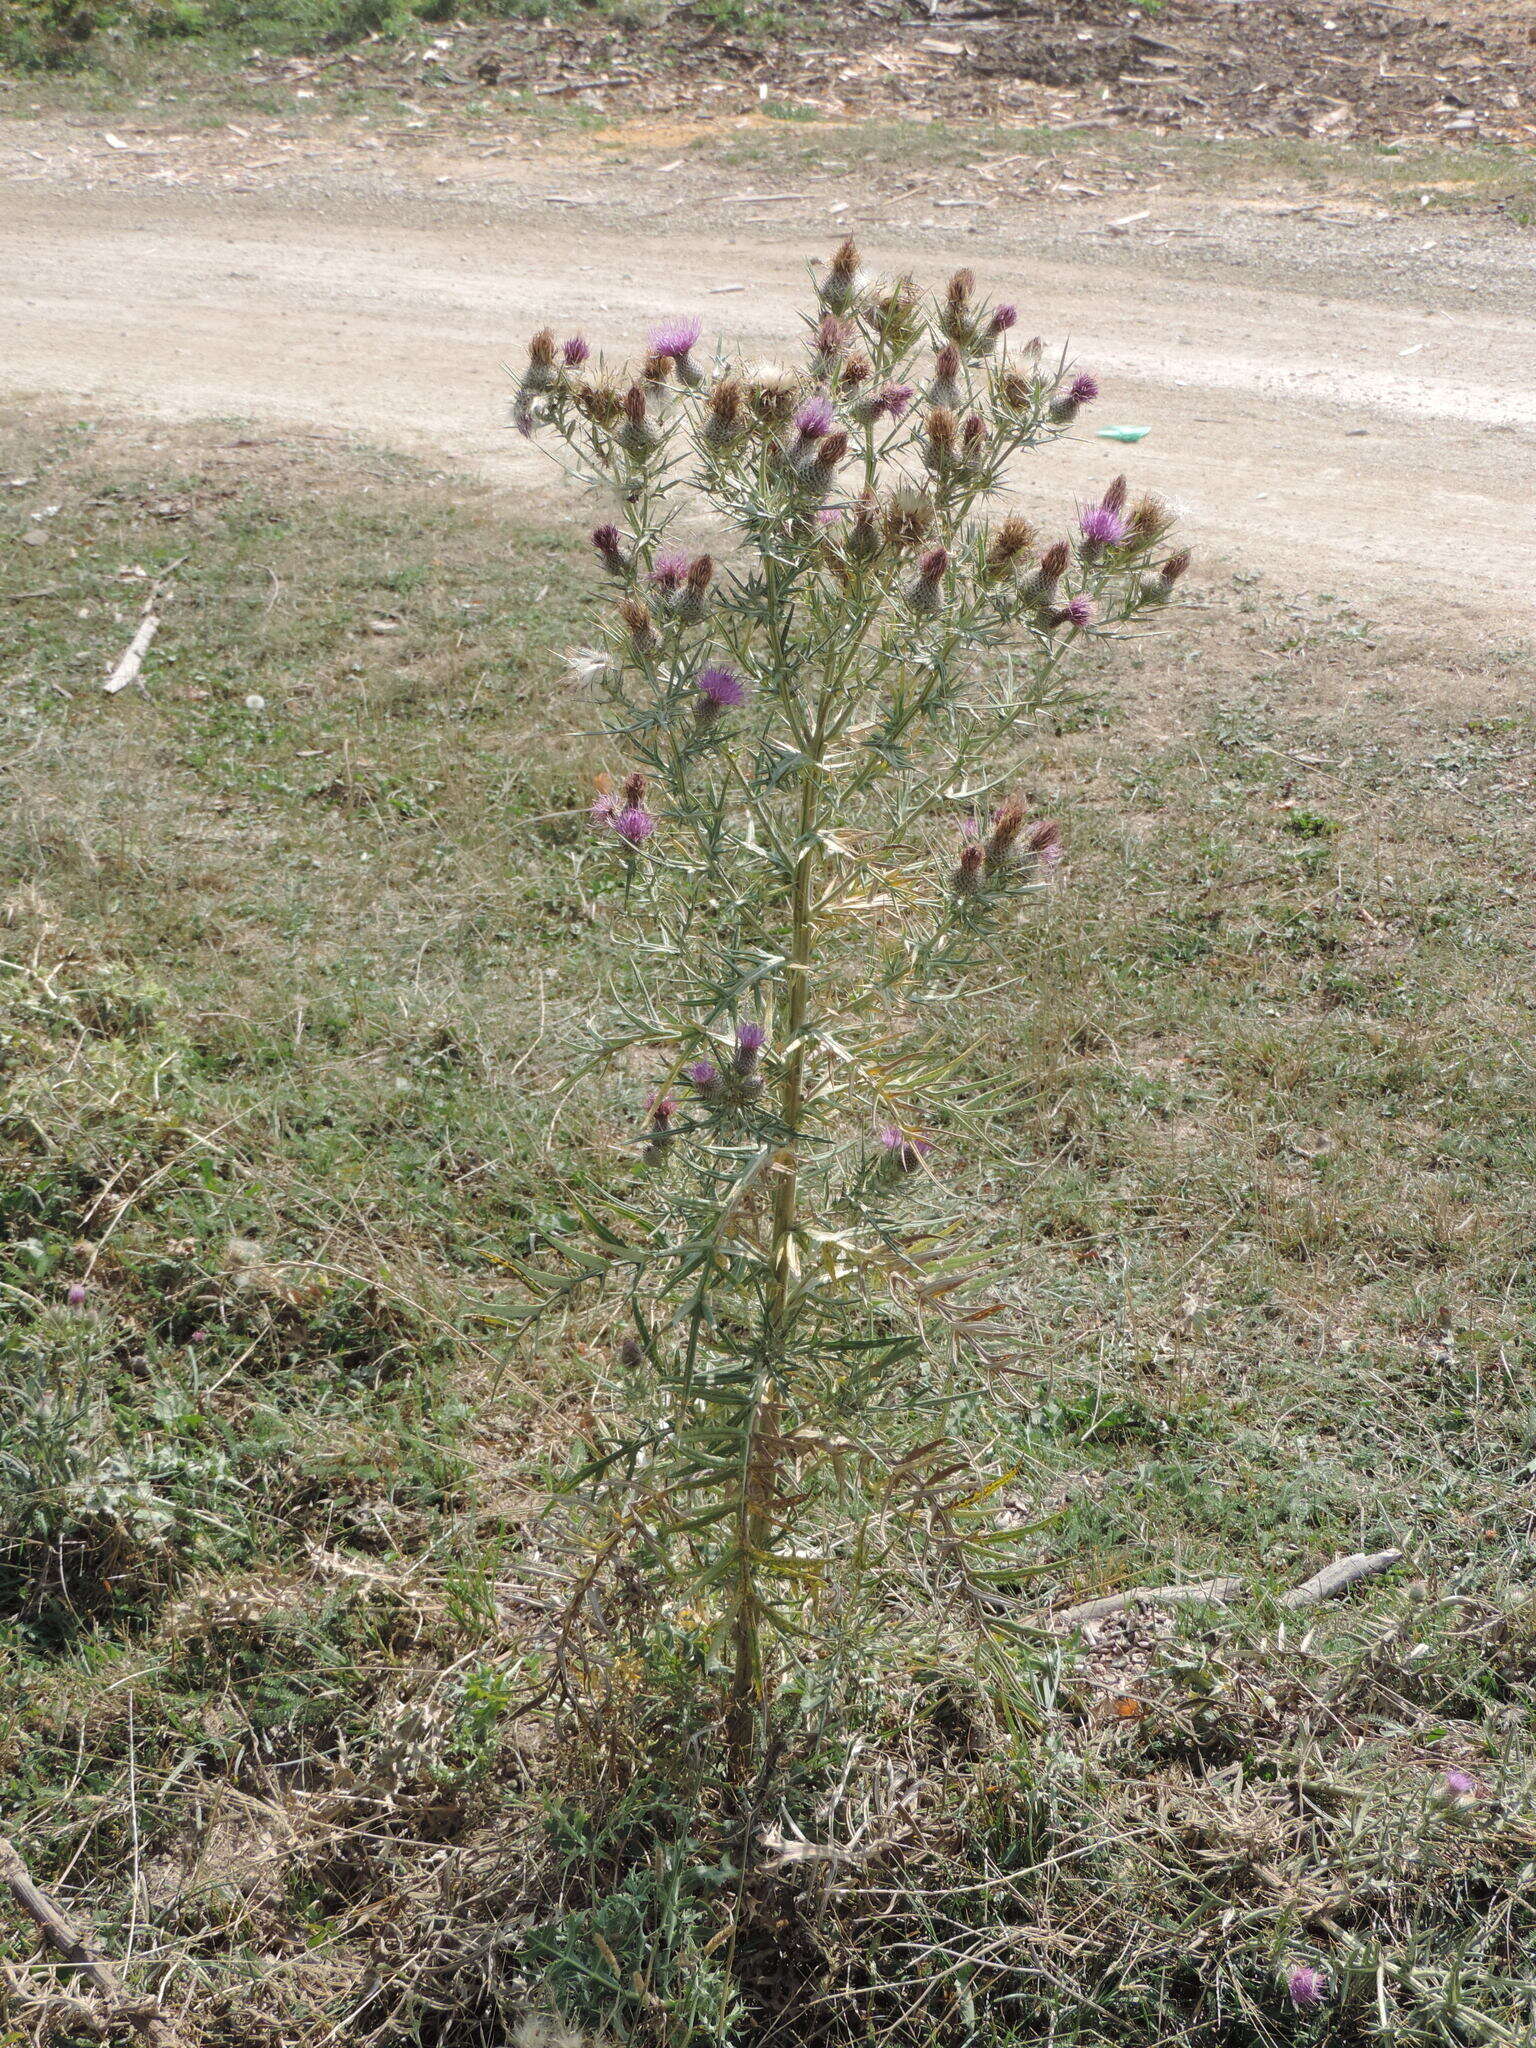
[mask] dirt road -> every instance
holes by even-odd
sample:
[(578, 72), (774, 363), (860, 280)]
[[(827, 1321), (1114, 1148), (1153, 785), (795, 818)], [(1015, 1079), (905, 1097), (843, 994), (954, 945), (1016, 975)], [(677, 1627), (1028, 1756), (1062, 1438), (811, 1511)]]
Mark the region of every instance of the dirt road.
[(1536, 570), (1536, 266), (1531, 237), (1493, 224), (1426, 231), (1425, 220), (1205, 197), (1067, 206), (1041, 198), (938, 202), (892, 188), (836, 200), (800, 174), (787, 201), (772, 171), (638, 163), (620, 174), (594, 158), (541, 156), (496, 166), (415, 158), (368, 171), (215, 187), (116, 159), (114, 183), (55, 155), (39, 124), (8, 123), (0, 133), (0, 275), (7, 303), (1, 375), (10, 393), (60, 395), (177, 417), (211, 414), (339, 426), (479, 463), (513, 489), (560, 501), (547, 472), (506, 431), (508, 387), (500, 368), (533, 325), (580, 326), (606, 348), (631, 348), (660, 309), (698, 310), (720, 331), (766, 350), (792, 341), (804, 262), (852, 222), (874, 262), (937, 277), (959, 260), (1023, 305), (1025, 320), (1098, 372), (1106, 390), (1096, 423), (1151, 426), (1136, 448), (1079, 438), (1044, 459), (1029, 488), (1044, 497), (1089, 490), (1118, 466), (1168, 494), (1206, 555), (1410, 617), (1418, 610), (1505, 646), (1530, 634)]

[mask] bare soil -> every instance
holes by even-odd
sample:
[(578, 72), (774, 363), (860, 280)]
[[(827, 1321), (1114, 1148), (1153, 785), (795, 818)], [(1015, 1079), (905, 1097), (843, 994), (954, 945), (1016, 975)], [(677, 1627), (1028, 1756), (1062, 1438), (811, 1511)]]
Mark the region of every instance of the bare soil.
[[(354, 126), (307, 130), (269, 119), (261, 129), (179, 134), (43, 121), (0, 126), (0, 179), (9, 180), (0, 261), (9, 307), (3, 388), (183, 420), (215, 415), (347, 431), (477, 462), (497, 483), (578, 519), (588, 513), (509, 432), (507, 363), (542, 321), (585, 330), (604, 350), (633, 351), (659, 311), (697, 308), (715, 332), (767, 351), (793, 344), (804, 264), (851, 227), (876, 265), (936, 276), (962, 262), (1101, 377), (1106, 393), (1088, 432), (1053, 451), (1022, 481), (1044, 510), (1099, 487), (1116, 468), (1168, 494), (1202, 556), (1393, 615), (1509, 646), (1529, 639), (1536, 540), (1536, 242), (1497, 223), (1307, 197), (1182, 190), (1174, 166), (1073, 153), (1019, 156), (995, 145), (943, 162), (853, 155), (854, 140), (735, 130), (681, 153), (675, 126), (542, 146), (503, 134), (490, 149)], [(32, 509), (17, 492), (0, 531), (22, 544)], [(1094, 426), (1150, 428), (1134, 446), (1095, 437)]]
[(1296, 137), (1530, 141), (1536, 134), (1536, 10), (1531, 4), (1404, 6), (1377, 0), (1172, 0), (1139, 9), (1120, 0), (937, 0), (928, 6), (883, 0), (788, 8), (784, 34), (765, 40), (722, 27), (714, 9), (670, 8), (656, 26), (625, 28), (604, 17), (556, 25), (531, 21), (425, 32), (415, 47), (381, 44), (360, 56), (290, 61), (277, 77), (335, 71), (356, 78), (394, 77), (402, 86), (600, 100), (618, 111), (707, 109), (721, 115), (770, 101), (822, 117), (1091, 119), (1103, 125)]

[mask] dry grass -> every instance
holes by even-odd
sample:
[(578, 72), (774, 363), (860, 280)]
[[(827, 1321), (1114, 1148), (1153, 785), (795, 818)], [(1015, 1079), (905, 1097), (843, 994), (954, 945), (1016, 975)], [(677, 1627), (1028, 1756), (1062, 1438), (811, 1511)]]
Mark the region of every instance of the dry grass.
[[(1528, 834), (1535, 744), (1517, 693), (1525, 651), (1426, 645), (1323, 598), (1208, 581), (1178, 629), (1108, 660), (1076, 712), (1022, 750), (1020, 781), (1065, 823), (1071, 858), (1047, 913), (1019, 929), (1016, 987), (955, 1024), (982, 1078), (1020, 1076), (1018, 1109), (947, 1144), (1009, 1312), (1009, 1391), (970, 1418), (1004, 1518), (1037, 1521), (1030, 1577), (1001, 1596), (1029, 1631), (1011, 1654), (978, 1642), (934, 1553), (883, 1586), (874, 1621), (851, 1589), (843, 1645), (789, 1690), (781, 1751), (745, 1813), (718, 1782), (708, 1622), (649, 1576), (643, 1544), (615, 1550), (576, 1603), (585, 1532), (551, 1497), (581, 1417), (591, 1317), (538, 1358), (509, 1349), (504, 1261), (561, 1223), (566, 1191), (610, 1170), (596, 1091), (550, 1122), (609, 923), (574, 821), (590, 766), (557, 656), (578, 637), (584, 575), (565, 532), (504, 520), (476, 488), (343, 443), (32, 420), (6, 432), (9, 535), (0, 581), (4, 816), (0, 1281), (9, 1310), (0, 1432), (0, 1800), (30, 1862), (199, 2043), (499, 2042), (531, 2007), (634, 2042), (1199, 2043), (1523, 2041), (1531, 2028), (1533, 1655)], [(1079, 1644), (1047, 1611), (1103, 1590), (1223, 1571), (1248, 1582), (1233, 1606), (1113, 1618)], [(1409, 1562), (1308, 1621), (1273, 1598), (1335, 1551), (1396, 1543)], [(148, 573), (186, 553), (142, 695), (100, 695)], [(16, 1922), (7, 1929), (13, 2036), (82, 2037)], [(1287, 2004), (1283, 1970), (1304, 1959), (1328, 1970), (1333, 1995), (1315, 2017)]]

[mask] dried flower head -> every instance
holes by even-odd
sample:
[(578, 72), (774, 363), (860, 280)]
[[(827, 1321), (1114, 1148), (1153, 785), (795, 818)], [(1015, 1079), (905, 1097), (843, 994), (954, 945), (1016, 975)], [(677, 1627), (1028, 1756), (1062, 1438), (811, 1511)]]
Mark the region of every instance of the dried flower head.
[(618, 604), (619, 616), (626, 629), (631, 646), (635, 653), (643, 657), (654, 653), (659, 645), (659, 639), (652, 616), (647, 606), (639, 599), (625, 598)]
[(1127, 522), (1131, 541), (1138, 546), (1154, 545), (1169, 529), (1173, 523), (1172, 515), (1164, 504), (1154, 496), (1144, 494), (1132, 505)]
[(746, 396), (745, 388), (737, 378), (725, 378), (711, 392), (702, 432), (707, 446), (718, 449), (730, 446), (743, 431)]
[(983, 886), (985, 851), (982, 845), (972, 840), (963, 846), (953, 878), (953, 886), (957, 894), (964, 896), (973, 896), (979, 894)]
[(994, 814), (984, 848), (984, 862), (987, 875), (1000, 874), (1011, 865), (1015, 857), (1016, 843), (1025, 823), (1026, 809), (1021, 800), (1014, 798), (1005, 802)]
[(1062, 834), (1058, 821), (1047, 818), (1036, 823), (1029, 832), (1025, 841), (1029, 849), (1044, 865), (1051, 866), (1059, 863), (1063, 855)]
[(935, 515), (933, 501), (916, 485), (902, 485), (893, 491), (885, 509), (884, 522), (887, 539), (900, 548), (919, 544), (932, 529)]
[(930, 410), (924, 421), (925, 448), (924, 457), (929, 467), (939, 470), (949, 467), (953, 460), (958, 434), (959, 422), (953, 411), (943, 406)]
[(1013, 571), (1020, 561), (1035, 545), (1035, 533), (1028, 520), (1014, 513), (1004, 519), (991, 538), (985, 559), (986, 575), (995, 580)]
[(855, 300), (861, 259), (856, 243), (849, 236), (834, 251), (827, 274), (820, 287), (820, 296), (824, 304), (837, 313), (846, 312)]

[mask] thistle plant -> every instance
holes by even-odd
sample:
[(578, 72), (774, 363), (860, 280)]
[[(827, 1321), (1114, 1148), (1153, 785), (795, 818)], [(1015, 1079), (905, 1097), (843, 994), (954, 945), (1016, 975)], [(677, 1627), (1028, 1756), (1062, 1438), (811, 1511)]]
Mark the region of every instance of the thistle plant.
[[(634, 1525), (709, 1606), (730, 1756), (743, 1768), (761, 1738), (778, 1669), (814, 1636), (837, 1558), (861, 1549), (857, 1502), (920, 1503), (931, 1521), (947, 1418), (974, 1369), (951, 1285), (974, 1251), (974, 1222), (954, 1184), (962, 1138), (979, 1143), (981, 1124), (944, 1026), (996, 972), (1014, 923), (1052, 884), (1063, 835), (1007, 790), (1010, 736), (1061, 693), (1074, 654), (1169, 602), (1189, 557), (1166, 549), (1168, 512), (1118, 479), (1060, 535), (1043, 539), (1017, 511), (988, 521), (1016, 458), (1065, 433), (1098, 393), (1093, 378), (1014, 340), (1015, 309), (986, 303), (964, 269), (931, 301), (908, 279), (872, 280), (846, 241), (821, 273), (796, 364), (704, 363), (696, 320), (665, 320), (633, 374), (595, 364), (585, 339), (535, 335), (516, 401), (517, 425), (559, 443), (567, 469), (610, 508), (590, 539), (609, 586), (600, 646), (581, 664), (612, 753), (590, 816), (621, 881), (625, 925), (606, 1010), (593, 1024), (593, 1060), (637, 1077), (636, 1115), (601, 1197), (578, 1200), (587, 1235), (549, 1242), (554, 1260), (526, 1269), (542, 1314), (592, 1287), (619, 1303), (611, 1425), (587, 1471), (623, 1488)], [(951, 1513), (945, 1540), (959, 1557), (970, 1539)]]

